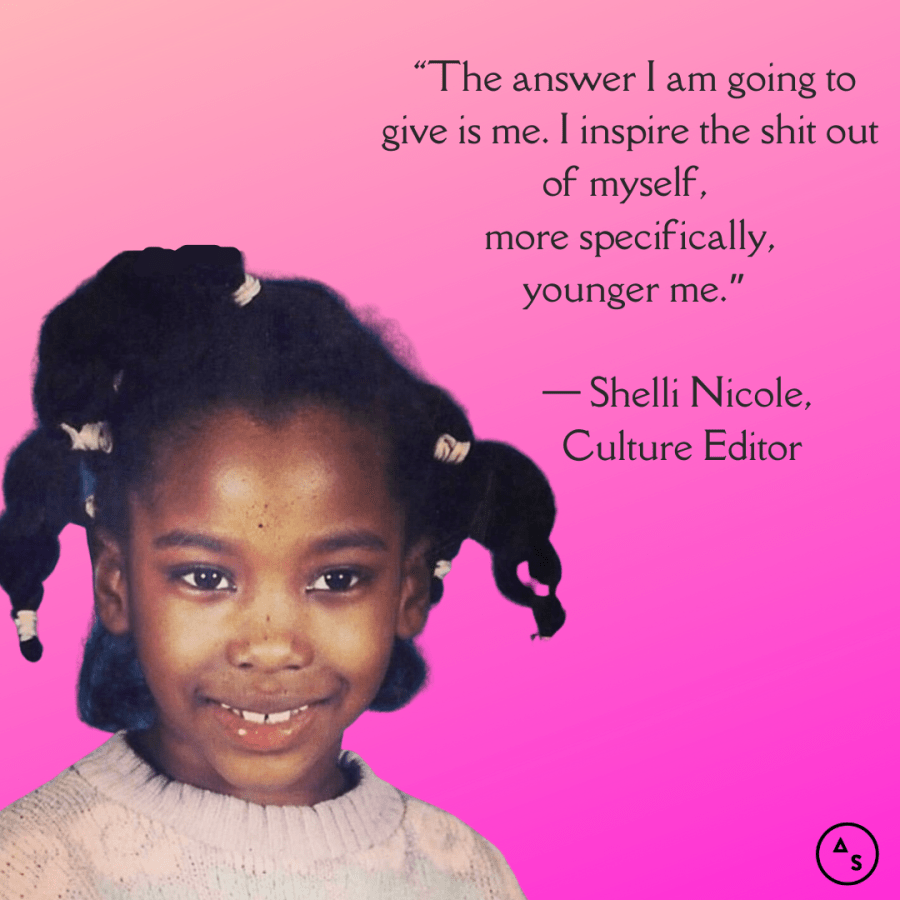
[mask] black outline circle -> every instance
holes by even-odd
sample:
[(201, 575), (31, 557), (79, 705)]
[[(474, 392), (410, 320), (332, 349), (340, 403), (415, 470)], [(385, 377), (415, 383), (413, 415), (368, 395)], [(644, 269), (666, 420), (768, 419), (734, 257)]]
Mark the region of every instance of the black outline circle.
[[(822, 835), (817, 843), (816, 852), (816, 859), (817, 865), (823, 875), (835, 884), (850, 886), (858, 884), (869, 878), (876, 868), (879, 860), (879, 850), (877, 841), (872, 833), (865, 827), (853, 822), (841, 822), (827, 829)], [(820, 860), (820, 848), (826, 836), (835, 829), (845, 826), (849, 826), (857, 828), (866, 833), (870, 838), (875, 848), (875, 860), (869, 872), (861, 878), (856, 881), (847, 882), (839, 881), (828, 874), (823, 867)]]

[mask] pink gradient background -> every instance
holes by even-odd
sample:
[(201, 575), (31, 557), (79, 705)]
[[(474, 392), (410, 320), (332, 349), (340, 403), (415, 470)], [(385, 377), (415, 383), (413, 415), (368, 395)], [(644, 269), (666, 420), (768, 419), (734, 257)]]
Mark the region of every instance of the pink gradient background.
[[(816, 870), (815, 843), (828, 826), (850, 820), (869, 827), (881, 845), (880, 867), (853, 895), (894, 898), (898, 894), (897, 524), (896, 3), (887, 2), (630, 3), (339, 3), (233, 2), (37, 2), (3, 10), (4, 189), (0, 228), (6, 298), (0, 331), (4, 392), (0, 445), (5, 453), (30, 428), (29, 381), (37, 330), (48, 309), (122, 248), (211, 242), (241, 247), (251, 270), (315, 277), (400, 323), (428, 376), (451, 389), (468, 408), (478, 436), (505, 439), (542, 465), (558, 495), (555, 541), (565, 564), (561, 594), (570, 619), (553, 642), (531, 643), (531, 615), (498, 597), (483, 550), (464, 549), (422, 642), (433, 669), (430, 688), (402, 713), (364, 716), (346, 740), (396, 786), (455, 813), (501, 848), (529, 898), (819, 898), (841, 892)], [(92, 600), (84, 534), (71, 527), (40, 612), (45, 658), (34, 667), (19, 657), (11, 624), (3, 632), (0, 806), (37, 787), (105, 739), (74, 716), (74, 684)], [(617, 252), (597, 260), (581, 250), (485, 253), (486, 229), (636, 229), (672, 215), (706, 231), (741, 217), (776, 245), (774, 252)], [(634, 438), (702, 442), (705, 427), (804, 442), (796, 463), (721, 462), (618, 463), (572, 462), (561, 453), (562, 438), (573, 427), (609, 441), (622, 427)], [(522, 282), (729, 281), (732, 272), (746, 275), (717, 304), (638, 304), (622, 310), (541, 301), (525, 312)], [(446, 145), (380, 149), (380, 129), (405, 115), (412, 124), (539, 124), (551, 143), (516, 147)], [(691, 374), (769, 387), (778, 375), (813, 403), (806, 411), (692, 409), (685, 403)], [(684, 147), (560, 147), (555, 136), (561, 109), (577, 123), (685, 123), (692, 137)], [(590, 176), (661, 176), (695, 163), (705, 199), (633, 199), (623, 206), (582, 193)], [(679, 378), (680, 410), (591, 409), (588, 382), (598, 374), (638, 388), (656, 374)], [(631, 93), (512, 93), (512, 75), (517, 71), (638, 72)], [(817, 98), (763, 93), (733, 101), (724, 92), (731, 71), (770, 71), (816, 71)], [(505, 75), (499, 93), (440, 93), (437, 67), (417, 72), (415, 60), (468, 59), (475, 70)], [(758, 128), (777, 114), (818, 124), (816, 146), (760, 146)], [(753, 128), (746, 146), (701, 147), (696, 126), (711, 114)], [(831, 146), (824, 141), (825, 124), (879, 124), (877, 146)], [(716, 72), (718, 93), (667, 94), (666, 73)], [(539, 185), (572, 164), (581, 166), (578, 197), (549, 199)], [(854, 72), (856, 91), (827, 93), (824, 71)], [(657, 92), (645, 93), (648, 58), (656, 59)], [(583, 389), (581, 397), (542, 397), (551, 388)]]

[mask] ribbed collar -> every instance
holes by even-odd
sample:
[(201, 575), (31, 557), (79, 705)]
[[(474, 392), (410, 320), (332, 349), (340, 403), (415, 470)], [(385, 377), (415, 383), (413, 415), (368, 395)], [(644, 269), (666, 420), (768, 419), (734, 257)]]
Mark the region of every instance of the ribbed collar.
[(341, 766), (349, 768), (357, 780), (356, 786), (340, 797), (309, 807), (264, 806), (177, 782), (157, 773), (130, 748), (123, 732), (116, 735), (73, 767), (85, 780), (109, 798), (198, 842), (233, 852), (292, 859), (300, 865), (362, 851), (383, 842), (399, 827), (405, 809), (401, 793), (377, 777), (359, 757), (346, 751), (341, 758)]

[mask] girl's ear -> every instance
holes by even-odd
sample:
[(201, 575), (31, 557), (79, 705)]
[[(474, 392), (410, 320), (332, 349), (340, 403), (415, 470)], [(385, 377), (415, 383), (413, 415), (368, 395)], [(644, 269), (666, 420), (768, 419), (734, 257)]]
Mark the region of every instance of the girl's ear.
[(93, 528), (89, 535), (89, 545), (92, 562), (95, 608), (98, 617), (108, 632), (114, 635), (124, 635), (131, 629), (129, 620), (125, 555), (120, 541), (103, 528)]
[(422, 540), (409, 549), (404, 562), (404, 574), (401, 592), (401, 603), (397, 623), (397, 637), (404, 639), (411, 639), (417, 636), (425, 626), (430, 608), (430, 594), (432, 574), (426, 562), (426, 555), (430, 545), (428, 541)]

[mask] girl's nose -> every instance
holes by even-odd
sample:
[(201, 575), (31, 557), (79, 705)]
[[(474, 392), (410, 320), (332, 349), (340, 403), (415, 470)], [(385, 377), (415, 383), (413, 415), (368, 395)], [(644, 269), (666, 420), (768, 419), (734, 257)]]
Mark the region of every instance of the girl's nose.
[(296, 598), (290, 598), (286, 601), (254, 603), (246, 610), (239, 627), (228, 646), (227, 651), (229, 662), (237, 667), (265, 671), (274, 671), (282, 669), (297, 670), (310, 665), (314, 655), (313, 645), (308, 629), (304, 626), (303, 617), (297, 608), (298, 602)]

